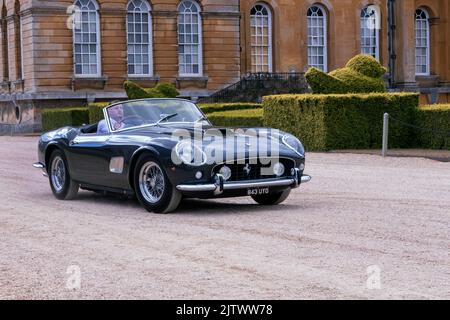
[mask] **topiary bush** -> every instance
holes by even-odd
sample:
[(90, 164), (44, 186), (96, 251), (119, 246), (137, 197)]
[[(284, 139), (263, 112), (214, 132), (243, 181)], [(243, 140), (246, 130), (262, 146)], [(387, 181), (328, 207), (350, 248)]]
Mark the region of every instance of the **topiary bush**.
[(424, 129), (419, 131), (419, 146), (423, 148), (438, 149), (445, 149), (450, 150), (450, 104), (436, 104), (438, 105), (421, 106), (417, 112), (417, 126)]
[(347, 64), (345, 68), (338, 69), (328, 74), (315, 68), (310, 68), (305, 75), (308, 83), (312, 89), (313, 93), (318, 94), (332, 94), (357, 93), (386, 92), (385, 84), (382, 77), (387, 71), (376, 59), (369, 55), (360, 54), (351, 59)]
[[(341, 94), (319, 95), (312, 94), (300, 95), (290, 95), (268, 96), (263, 98), (264, 118), (264, 126), (276, 128), (293, 134), (300, 138), (309, 150), (323, 151), (341, 149), (368, 149), (381, 147), (382, 137), (383, 116), (385, 112), (408, 123), (414, 124), (416, 111), (419, 101), (419, 95), (410, 93), (380, 94)], [(391, 148), (403, 148), (416, 144), (416, 134), (412, 128), (404, 126), (399, 123), (391, 122), (390, 126), (389, 143)]]
[(149, 88), (145, 89), (140, 86), (132, 81), (124, 81), (124, 88), (126, 92), (129, 99), (131, 100), (153, 98), (173, 98), (178, 97), (179, 93), (174, 85), (166, 83), (161, 83), (157, 85), (157, 86), (153, 88)]
[(50, 109), (44, 109), (42, 112), (42, 125), (43, 131), (49, 131), (66, 126), (72, 126), (77, 127), (89, 123), (89, 112), (87, 108), (81, 108)]
[(124, 88), (128, 97), (130, 100), (143, 99), (148, 98), (148, 93), (141, 87), (137, 84), (132, 81), (125, 81), (124, 84)]
[(179, 92), (173, 84), (165, 83), (159, 83), (155, 88), (155, 90), (163, 95), (164, 97), (169, 98), (175, 98), (179, 96), (180, 94)]

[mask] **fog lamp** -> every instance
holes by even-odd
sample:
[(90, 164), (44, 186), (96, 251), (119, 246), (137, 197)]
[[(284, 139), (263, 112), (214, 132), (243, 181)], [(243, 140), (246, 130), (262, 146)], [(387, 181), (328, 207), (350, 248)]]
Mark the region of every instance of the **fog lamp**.
[(279, 177), (283, 175), (285, 171), (285, 168), (283, 164), (281, 163), (276, 163), (273, 168), (273, 171), (275, 175)]
[(219, 174), (221, 174), (226, 182), (228, 180), (231, 178), (231, 174), (232, 174), (231, 170), (228, 166), (224, 166), (220, 169)]

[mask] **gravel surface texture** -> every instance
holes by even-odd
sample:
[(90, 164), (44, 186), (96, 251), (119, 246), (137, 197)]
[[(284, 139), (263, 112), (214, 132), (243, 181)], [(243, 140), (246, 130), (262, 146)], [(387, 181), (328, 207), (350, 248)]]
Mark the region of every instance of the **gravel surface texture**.
[(450, 164), (421, 158), (383, 158), (373, 155), (307, 153), (307, 173), (313, 176), (312, 182), (294, 190), (287, 202), (277, 207), (259, 207), (249, 197), (221, 200), (185, 200), (176, 213), (165, 215), (148, 214), (135, 200), (123, 200), (82, 191), (77, 200), (65, 202), (54, 199), (46, 178), (30, 165), (36, 161), (37, 137), (0, 137), (0, 299), (304, 299), (435, 299), (450, 299)]

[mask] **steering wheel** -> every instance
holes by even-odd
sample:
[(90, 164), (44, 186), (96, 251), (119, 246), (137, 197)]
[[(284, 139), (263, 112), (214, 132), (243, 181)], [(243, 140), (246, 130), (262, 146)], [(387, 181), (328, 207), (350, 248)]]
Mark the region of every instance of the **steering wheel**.
[(122, 122), (128, 126), (137, 126), (145, 124), (146, 122), (144, 118), (138, 115), (129, 115), (131, 116), (127, 116), (122, 119)]

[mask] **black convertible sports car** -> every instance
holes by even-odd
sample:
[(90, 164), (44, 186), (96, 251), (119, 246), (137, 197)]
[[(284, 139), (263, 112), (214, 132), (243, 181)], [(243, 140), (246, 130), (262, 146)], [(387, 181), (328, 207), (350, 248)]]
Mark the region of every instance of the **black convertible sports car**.
[(142, 205), (149, 211), (157, 213), (167, 213), (176, 209), (183, 197), (198, 198), (212, 198), (250, 196), (259, 204), (274, 205), (283, 202), (290, 193), (291, 189), (299, 187), (301, 183), (310, 181), (311, 177), (303, 174), (305, 167), (305, 153), (302, 143), (292, 135), (272, 129), (260, 128), (222, 128), (212, 126), (200, 109), (190, 101), (178, 99), (147, 99), (115, 103), (103, 109), (105, 119), (98, 123), (77, 128), (67, 127), (43, 134), (39, 140), (38, 151), (39, 160), (33, 167), (42, 168), (44, 176), (48, 176), (51, 188), (56, 198), (63, 200), (73, 199), (80, 188), (85, 190), (107, 192), (136, 196)]

